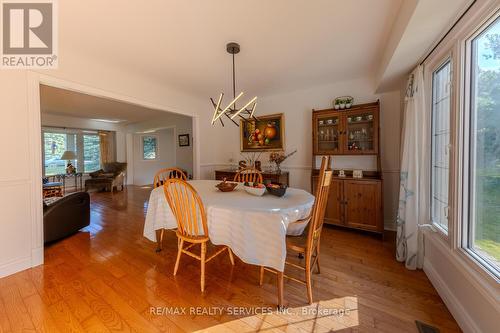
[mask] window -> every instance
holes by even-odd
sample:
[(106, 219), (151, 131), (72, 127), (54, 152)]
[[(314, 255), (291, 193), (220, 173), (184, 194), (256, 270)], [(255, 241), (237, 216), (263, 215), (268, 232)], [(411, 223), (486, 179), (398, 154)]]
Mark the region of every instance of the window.
[(158, 152), (157, 137), (155, 136), (143, 136), (142, 139), (143, 155), (143, 159), (146, 160), (153, 160), (158, 158)]
[(466, 84), (470, 93), (470, 103), (465, 107), (469, 114), (468, 143), (465, 147), (465, 181), (468, 185), (468, 191), (465, 195), (464, 202), (468, 212), (465, 219), (467, 223), (464, 229), (463, 245), (475, 258), (489, 270), (499, 276), (500, 266), (500, 18), (498, 18), (479, 31), (467, 44), (467, 55), (470, 59)]
[(84, 172), (88, 173), (96, 171), (100, 169), (101, 160), (100, 151), (100, 140), (97, 134), (90, 135), (85, 133), (83, 136), (83, 150), (84, 168)]
[[(66, 173), (67, 160), (60, 160), (64, 152), (68, 150), (76, 153), (77, 159), (69, 161), (76, 167), (77, 172), (89, 173), (101, 169), (101, 144), (98, 132), (85, 130), (75, 129), (49, 128), (43, 128), (43, 159), (44, 163), (43, 167), (44, 175), (47, 176)], [(114, 142), (112, 142), (113, 148), (114, 146)]]
[(449, 165), (450, 133), (450, 111), (451, 107), (450, 103), (451, 79), (451, 61), (449, 59), (432, 74), (432, 113), (431, 140), (432, 144), (431, 157), (431, 222), (447, 235), (448, 231), (448, 217), (449, 205), (448, 201), (449, 187), (449, 176), (450, 172)]
[[(46, 176), (59, 174), (63, 174), (65, 173), (67, 161), (60, 159), (64, 152), (68, 150), (76, 151), (76, 134), (57, 132), (44, 132), (43, 135), (44, 145), (43, 143), (44, 151), (44, 172)], [(75, 162), (74, 160), (70, 162), (75, 166)]]

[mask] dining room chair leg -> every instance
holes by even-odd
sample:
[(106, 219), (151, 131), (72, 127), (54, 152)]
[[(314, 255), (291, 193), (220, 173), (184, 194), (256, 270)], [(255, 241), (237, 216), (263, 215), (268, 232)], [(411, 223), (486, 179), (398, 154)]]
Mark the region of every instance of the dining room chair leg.
[(164, 233), (164, 229), (163, 228), (161, 229), (156, 230), (156, 234), (157, 246), (156, 252), (158, 252), (162, 251), (162, 246)]
[(308, 303), (311, 304), (313, 303), (312, 287), (311, 274), (310, 270), (308, 269), (307, 268), (305, 272), (307, 292), (308, 299)]
[(263, 285), (264, 273), (265, 273), (264, 266), (260, 266), (260, 272), (259, 285), (261, 286)]
[(279, 271), (277, 271), (277, 275), (278, 303), (278, 310), (282, 310), (284, 307), (284, 273)]
[(205, 286), (205, 267), (206, 249), (206, 242), (202, 243), (201, 244), (201, 276), (200, 281), (201, 291), (204, 292)]
[(234, 258), (231, 250), (228, 246), (227, 249), (229, 256), (231, 264), (234, 266), (235, 264)]
[(319, 260), (320, 254), (319, 245), (319, 241), (318, 244), (316, 248), (316, 260), (317, 274), (320, 274), (320, 264)]
[(174, 272), (173, 275), (175, 276), (177, 272), (179, 265), (180, 259), (182, 252), (184, 241), (183, 239), (179, 239), (178, 242), (178, 251), (176, 261), (174, 268)]

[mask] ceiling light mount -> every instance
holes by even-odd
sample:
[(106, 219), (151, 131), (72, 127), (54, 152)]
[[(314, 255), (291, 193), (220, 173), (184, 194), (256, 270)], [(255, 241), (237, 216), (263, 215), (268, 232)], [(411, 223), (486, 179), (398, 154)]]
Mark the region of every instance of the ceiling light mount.
[(227, 44), (226, 47), (227, 52), (234, 55), (234, 54), (238, 54), (240, 51), (240, 46), (239, 44), (234, 42), (231, 42)]
[(221, 93), (218, 99), (217, 104), (211, 97), (210, 99), (214, 109), (214, 113), (212, 119), (212, 126), (219, 120), (223, 127), (224, 123), (221, 117), (224, 115), (237, 126), (240, 125), (233, 119), (238, 116), (244, 121), (248, 121), (251, 119), (258, 120), (254, 115), (257, 97), (255, 97), (245, 104), (243, 108), (239, 109), (236, 107), (236, 103), (244, 93), (242, 92), (236, 97), (235, 62), (235, 54), (240, 53), (240, 44), (233, 42), (231, 42), (226, 45), (227, 52), (232, 55), (232, 72), (233, 94), (233, 99), (225, 108), (221, 108), (221, 105), (224, 93)]

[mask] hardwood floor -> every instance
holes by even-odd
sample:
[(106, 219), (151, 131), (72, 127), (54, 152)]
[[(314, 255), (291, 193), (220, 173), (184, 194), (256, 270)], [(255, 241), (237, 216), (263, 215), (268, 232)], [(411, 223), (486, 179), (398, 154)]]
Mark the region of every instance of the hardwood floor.
[(442, 332), (457, 332), (459, 328), (423, 272), (408, 271), (394, 259), (394, 246), (392, 242), (383, 242), (377, 237), (326, 227), (322, 236), (321, 247), (321, 274), (313, 274), (313, 295), (316, 302), (308, 307), (305, 287), (292, 281), (285, 281), (285, 302), (288, 306), (286, 312), (275, 312), (276, 296), (275, 276), (266, 273), (263, 287), (259, 287), (259, 268), (237, 260), (234, 269), (224, 255), (207, 264), (205, 293), (199, 291), (199, 262), (184, 255), (176, 277), (172, 275), (175, 259), (177, 241), (173, 232), (166, 232), (163, 252), (155, 253), (156, 244), (141, 236), (150, 188), (129, 187), (122, 193), (93, 193), (91, 199), (92, 204), (91, 225), (77, 234), (45, 248), (45, 264), (10, 276), (0, 280), (0, 332), (38, 331), (53, 332), (155, 332), (180, 331), (247, 332), (257, 331), (270, 332), (417, 332), (414, 321), (418, 320), (439, 327)]

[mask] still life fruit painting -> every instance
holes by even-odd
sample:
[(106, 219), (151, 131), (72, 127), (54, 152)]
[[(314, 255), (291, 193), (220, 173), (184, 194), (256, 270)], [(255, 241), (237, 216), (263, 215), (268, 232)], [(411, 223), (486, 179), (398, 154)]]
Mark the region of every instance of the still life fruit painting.
[(284, 150), (284, 118), (283, 114), (275, 114), (273, 115), (259, 116), (257, 120), (245, 121), (241, 120), (240, 127), (240, 131), (241, 151), (272, 150)]

